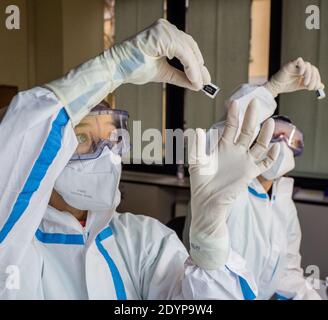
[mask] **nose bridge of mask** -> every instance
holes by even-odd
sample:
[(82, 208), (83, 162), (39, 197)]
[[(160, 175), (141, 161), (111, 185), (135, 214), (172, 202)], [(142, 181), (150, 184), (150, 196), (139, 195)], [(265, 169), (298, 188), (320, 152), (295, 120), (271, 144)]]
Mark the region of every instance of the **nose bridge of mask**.
[(107, 146), (102, 151), (98, 158), (94, 159), (86, 160), (80, 160), (70, 161), (67, 166), (74, 170), (79, 172), (102, 173), (108, 173), (112, 172), (114, 166), (120, 166), (120, 157), (112, 152)]

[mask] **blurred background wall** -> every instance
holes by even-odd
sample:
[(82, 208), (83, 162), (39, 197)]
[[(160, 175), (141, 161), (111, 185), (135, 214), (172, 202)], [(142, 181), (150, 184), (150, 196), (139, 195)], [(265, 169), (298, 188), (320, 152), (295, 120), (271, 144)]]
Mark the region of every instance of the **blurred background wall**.
[[(0, 0), (0, 40), (1, 44), (0, 61), (0, 83), (18, 86), (19, 90), (24, 90), (33, 86), (42, 84), (61, 76), (72, 68), (103, 51), (104, 1), (100, 0), (16, 0)], [(13, 3), (20, 8), (21, 22), (21, 30), (8, 30), (5, 26), (5, 8)]]

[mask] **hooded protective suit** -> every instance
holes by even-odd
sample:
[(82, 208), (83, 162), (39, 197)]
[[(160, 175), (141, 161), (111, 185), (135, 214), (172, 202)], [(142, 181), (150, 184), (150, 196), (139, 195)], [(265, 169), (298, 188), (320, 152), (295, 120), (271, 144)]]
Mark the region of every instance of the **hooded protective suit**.
[(0, 184), (0, 299), (168, 299), (254, 299), (256, 295), (256, 287), (250, 273), (246, 270), (244, 260), (237, 254), (232, 251), (226, 265), (217, 270), (207, 271), (196, 267), (192, 262), (186, 250), (174, 232), (152, 218), (130, 214), (118, 214), (115, 210), (120, 198), (118, 189), (112, 209), (103, 211), (89, 211), (85, 229), (70, 213), (60, 212), (48, 205), (55, 182), (71, 158), (77, 146), (77, 141), (71, 121), (62, 105), (52, 91), (38, 87), (31, 90), (19, 93), (13, 100), (0, 126), (1, 161)]
[[(292, 199), (294, 179), (282, 177), (274, 181), (271, 199), (264, 189), (260, 182), (256, 179), (250, 182), (248, 189), (242, 191), (227, 216), (227, 221), (232, 249), (239, 253), (246, 261), (247, 266), (254, 276), (258, 287), (258, 299), (269, 299), (274, 296), (278, 299), (321, 299), (317, 292), (313, 289), (310, 283), (305, 280), (301, 266), (300, 246), (301, 234), (296, 208)], [(236, 100), (240, 109), (240, 119), (242, 119), (249, 100), (253, 97), (260, 99), (264, 108), (259, 118), (268, 117), (276, 106), (272, 95), (263, 87), (256, 87), (248, 85), (242, 85), (229, 100)], [(191, 216), (190, 211), (187, 216), (183, 234), (184, 245), (189, 249), (189, 232)], [(222, 134), (222, 122), (212, 126), (220, 131), (218, 135)]]
[(259, 290), (258, 299), (269, 299), (275, 295), (279, 299), (320, 299), (320, 297), (303, 276), (303, 271), (301, 267), (301, 257), (300, 253), (301, 231), (298, 219), (296, 208), (292, 199), (293, 185), (293, 179), (283, 177), (273, 182), (271, 199), (257, 179), (251, 182), (247, 190), (241, 194), (234, 205), (228, 218), (228, 226), (231, 237), (232, 247), (247, 261), (247, 265), (254, 274)]

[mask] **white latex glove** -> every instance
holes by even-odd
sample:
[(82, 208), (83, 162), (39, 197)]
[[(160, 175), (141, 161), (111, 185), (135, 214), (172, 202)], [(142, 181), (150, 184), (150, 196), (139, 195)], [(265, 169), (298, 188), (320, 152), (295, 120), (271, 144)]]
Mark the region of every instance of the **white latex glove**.
[[(144, 31), (138, 34), (132, 39), (126, 41), (120, 45), (114, 47), (116, 54), (114, 58), (121, 68), (120, 72), (125, 83), (143, 84), (149, 82), (165, 82), (198, 91), (211, 81), (209, 73), (207, 69), (204, 65), (204, 61), (202, 55), (198, 46), (191, 36), (176, 28), (175, 26), (164, 19), (160, 19)], [(167, 62), (167, 58), (172, 59), (175, 57), (178, 58), (184, 66), (184, 73), (173, 67)], [(129, 65), (126, 61), (136, 65), (137, 66)]]
[(192, 216), (190, 232), (190, 254), (194, 263), (200, 267), (208, 270), (215, 269), (225, 264), (229, 254), (230, 246), (228, 230), (226, 224), (226, 214), (240, 192), (246, 188), (249, 182), (269, 169), (277, 158), (279, 153), (279, 143), (269, 147), (274, 129), (274, 120), (270, 119), (265, 122), (253, 147), (249, 147), (254, 139), (254, 133), (257, 123), (257, 112), (260, 107), (257, 100), (252, 100), (246, 112), (241, 131), (236, 140), (239, 122), (239, 110), (235, 101), (229, 109), (225, 127), (222, 137), (213, 152), (208, 156), (205, 151), (206, 145), (206, 134), (202, 129), (197, 129), (196, 137), (189, 156), (189, 168), (191, 184), (191, 206)]
[(324, 89), (324, 85), (321, 81), (321, 77), (319, 71), (316, 67), (312, 65), (308, 62), (306, 62), (301, 58), (299, 58), (286, 64), (263, 86), (270, 91), (274, 97), (281, 93), (285, 93), (292, 92), (300, 90), (315, 90)]
[[(92, 59), (71, 71), (64, 77), (46, 85), (59, 97), (75, 126), (95, 105), (96, 105), (119, 86), (124, 83), (143, 84), (150, 82), (164, 82), (194, 90), (200, 90), (205, 85), (210, 83), (211, 79), (198, 46), (191, 36), (177, 29), (174, 25), (163, 19), (160, 19), (150, 27), (120, 44), (114, 46), (96, 58)], [(178, 58), (184, 66), (184, 73), (168, 64), (167, 58), (171, 59), (174, 57)]]

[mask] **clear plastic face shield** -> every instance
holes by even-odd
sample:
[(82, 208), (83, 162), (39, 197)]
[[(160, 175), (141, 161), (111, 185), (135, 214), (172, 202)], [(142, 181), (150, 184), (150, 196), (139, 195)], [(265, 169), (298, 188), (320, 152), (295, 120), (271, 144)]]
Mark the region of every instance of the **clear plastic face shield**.
[(100, 104), (93, 109), (74, 129), (77, 138), (78, 144), (76, 151), (70, 160), (72, 161), (83, 160), (92, 160), (98, 158), (102, 153), (105, 147), (112, 151), (115, 154), (121, 156), (125, 153), (129, 152), (130, 148), (130, 139), (128, 129), (128, 121), (129, 115), (127, 111), (115, 109), (111, 109), (104, 105)]
[(290, 149), (293, 151), (295, 157), (299, 156), (302, 154), (304, 147), (304, 140), (303, 133), (294, 125), (290, 121), (287, 117), (281, 116), (275, 116), (271, 118), (273, 118), (275, 122), (275, 128), (271, 142), (273, 143), (283, 141), (285, 141)]

